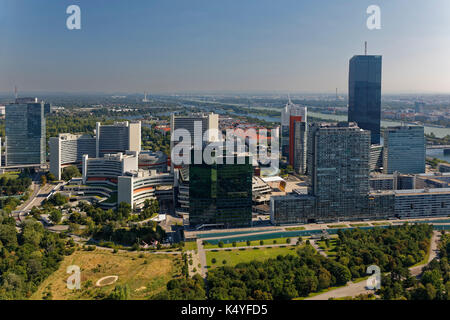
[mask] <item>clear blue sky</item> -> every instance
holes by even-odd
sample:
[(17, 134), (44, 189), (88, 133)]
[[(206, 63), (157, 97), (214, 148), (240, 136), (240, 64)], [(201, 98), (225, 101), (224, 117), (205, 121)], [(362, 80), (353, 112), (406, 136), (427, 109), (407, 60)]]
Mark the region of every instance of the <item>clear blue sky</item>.
[[(23, 91), (52, 91), (137, 92), (238, 91), (333, 92), (337, 86), (340, 92), (347, 92), (348, 60), (355, 54), (362, 54), (364, 40), (369, 41), (369, 54), (383, 54), (383, 92), (450, 92), (450, 0), (199, 0), (0, 0), (0, 92), (11, 91), (15, 84)], [(66, 29), (66, 7), (77, 3), (81, 8), (82, 30), (70, 31)], [(382, 29), (371, 31), (366, 28), (366, 8), (372, 4), (380, 5)]]

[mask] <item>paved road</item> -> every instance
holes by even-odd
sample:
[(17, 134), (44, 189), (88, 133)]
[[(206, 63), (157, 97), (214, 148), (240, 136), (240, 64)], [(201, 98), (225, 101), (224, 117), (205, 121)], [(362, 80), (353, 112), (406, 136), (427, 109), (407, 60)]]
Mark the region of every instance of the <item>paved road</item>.
[[(327, 300), (331, 298), (335, 298), (352, 297), (363, 294), (374, 293), (374, 290), (366, 290), (366, 281), (364, 280), (357, 283), (350, 282), (344, 287), (329, 291), (325, 293), (304, 300)], [(422, 271), (422, 268), (426, 265), (436, 257), (437, 257), (438, 252), (437, 248), (440, 237), (440, 232), (434, 230), (432, 238), (430, 250), (430, 255), (428, 260), (425, 264), (410, 268), (411, 275), (416, 276), (420, 275)]]
[(197, 252), (201, 266), (201, 273), (200, 273), (203, 278), (206, 278), (207, 274), (207, 268), (206, 255), (205, 250), (203, 246), (203, 240), (199, 239), (197, 239)]

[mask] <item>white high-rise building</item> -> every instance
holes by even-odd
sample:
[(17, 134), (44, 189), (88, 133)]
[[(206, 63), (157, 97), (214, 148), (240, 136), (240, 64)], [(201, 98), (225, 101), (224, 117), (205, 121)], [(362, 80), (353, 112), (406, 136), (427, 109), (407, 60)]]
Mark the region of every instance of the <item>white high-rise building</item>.
[(126, 122), (116, 122), (112, 125), (102, 125), (99, 121), (96, 125), (96, 130), (97, 146), (96, 157), (100, 157), (105, 154), (117, 153), (120, 152), (124, 153), (127, 151), (132, 151), (141, 152), (141, 121), (133, 122), (124, 121)]
[(72, 164), (81, 164), (83, 155), (87, 155), (90, 157), (95, 157), (96, 153), (96, 138), (88, 134), (84, 135), (77, 135), (66, 133), (60, 135), (57, 137), (52, 137), (49, 139), (50, 159), (50, 172), (55, 176), (57, 180), (61, 180), (61, 170), (62, 166)]

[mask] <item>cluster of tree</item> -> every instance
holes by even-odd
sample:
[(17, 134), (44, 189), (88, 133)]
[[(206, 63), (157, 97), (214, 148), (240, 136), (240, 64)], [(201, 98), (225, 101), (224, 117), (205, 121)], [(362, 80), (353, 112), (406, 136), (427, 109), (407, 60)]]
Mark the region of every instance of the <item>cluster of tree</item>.
[(26, 192), (31, 185), (32, 181), (30, 177), (26, 175), (21, 174), (19, 177), (15, 178), (11, 178), (7, 176), (2, 176), (0, 179), (0, 195), (4, 195), (8, 196), (20, 194)]
[(146, 199), (148, 200), (145, 200), (143, 209), (139, 214), (139, 220), (144, 220), (150, 218), (156, 213), (156, 214), (159, 213), (159, 203), (157, 199), (152, 200)]
[(70, 166), (65, 168), (64, 168), (62, 172), (61, 177), (63, 180), (68, 181), (75, 177), (81, 177), (81, 174), (79, 170), (76, 166)]
[(5, 213), (9, 214), (16, 209), (16, 208), (20, 203), (21, 201), (22, 200), (16, 197), (8, 197), (5, 199), (0, 199), (0, 207)]
[(46, 182), (52, 182), (56, 181), (56, 178), (52, 173), (48, 172), (46, 174), (41, 176), (40, 179), (42, 186), (44, 186), (48, 183)]
[(356, 229), (343, 231), (339, 229), (338, 233), (339, 237), (336, 242), (336, 261), (349, 268), (353, 278), (358, 278), (366, 275), (367, 266), (374, 265), (379, 266), (382, 272), (389, 272), (393, 270), (398, 266), (407, 268), (423, 260), (429, 248), (433, 227), (427, 224), (417, 224), (413, 225), (405, 224), (406, 225), (384, 228), (376, 228), (368, 230)]
[(68, 197), (67, 197), (60, 193), (56, 193), (43, 202), (43, 206), (47, 206), (45, 205), (48, 204), (51, 206), (62, 206), (67, 203), (68, 203), (69, 200)]
[[(60, 114), (56, 115), (48, 115), (46, 119), (47, 138), (57, 136), (61, 133), (74, 133), (72, 134), (81, 133), (93, 133), (97, 122), (106, 122), (106, 118), (100, 118), (91, 116), (87, 113), (82, 115), (76, 115), (72, 114), (64, 115)], [(112, 122), (111, 120), (108, 122)]]
[(202, 300), (206, 299), (206, 294), (204, 284), (204, 279), (200, 275), (196, 274), (191, 278), (182, 278), (170, 280), (167, 284), (167, 290), (164, 291), (152, 297), (152, 299), (157, 300)]
[(170, 156), (170, 133), (164, 134), (158, 130), (153, 127), (142, 126), (142, 145), (144, 150), (160, 151), (164, 152), (166, 155)]
[(119, 285), (115, 286), (114, 290), (107, 296), (106, 300), (128, 300), (130, 296), (130, 289), (128, 285), (126, 284), (124, 285)]
[(434, 259), (426, 266), (422, 269), (423, 273), (419, 281), (410, 275), (409, 269), (398, 265), (391, 273), (382, 277), (381, 289), (377, 292), (382, 299), (391, 300), (397, 299), (406, 300), (450, 300), (450, 267), (448, 259), (450, 252), (450, 235), (443, 233), (439, 249), (439, 255), (440, 259)]
[(42, 225), (33, 219), (29, 219), (25, 222), (21, 232), (17, 233), (14, 219), (4, 214), (0, 214), (0, 300), (5, 299), (24, 299), (29, 297), (46, 278), (58, 268), (61, 261), (65, 255), (70, 255), (74, 250), (74, 243), (65, 239), (64, 235), (54, 233), (44, 230)]
[(446, 164), (450, 163), (446, 161), (441, 159), (435, 158), (427, 158), (426, 160), (426, 164), (431, 166), (432, 168), (437, 169), (440, 163), (448, 163)]
[(155, 221), (150, 221), (142, 225), (135, 225), (131, 227), (123, 227), (115, 222), (108, 222), (102, 225), (97, 226), (93, 234), (93, 238), (97, 240), (111, 241), (123, 245), (130, 246), (138, 244), (139, 245), (143, 242), (149, 244), (155, 240), (159, 242), (165, 238), (165, 232)]
[(208, 298), (215, 300), (245, 300), (249, 299), (264, 300), (281, 300), (307, 296), (311, 293), (333, 286), (345, 285), (352, 277), (347, 267), (335, 261), (319, 255), (312, 246), (308, 245), (298, 250), (298, 256), (290, 255), (283, 256), (279, 255), (276, 259), (269, 259), (263, 262), (259, 261), (253, 261), (249, 263), (241, 263), (233, 267), (225, 266), (216, 268), (208, 272), (208, 285), (209, 289)]

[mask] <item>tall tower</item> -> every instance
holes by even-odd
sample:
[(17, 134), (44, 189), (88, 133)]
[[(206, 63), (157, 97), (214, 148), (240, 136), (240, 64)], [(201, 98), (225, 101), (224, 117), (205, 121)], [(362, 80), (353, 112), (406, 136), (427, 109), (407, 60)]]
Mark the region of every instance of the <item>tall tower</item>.
[(349, 73), (349, 100), (348, 121), (357, 123), (360, 128), (371, 131), (371, 144), (380, 144), (381, 109), (381, 91), (382, 69), (382, 57), (373, 55), (358, 55), (350, 58)]
[(331, 218), (359, 216), (367, 210), (367, 196), (369, 192), (369, 162), (370, 132), (362, 130), (354, 123), (340, 122), (342, 123), (314, 123), (308, 129), (308, 174), (310, 183), (309, 194), (315, 196), (317, 201), (317, 214), (323, 218)]
[(5, 117), (6, 153), (5, 151), (6, 166), (13, 165), (42, 164), (46, 162), (46, 130), (44, 112), (44, 102), (38, 102), (38, 98), (16, 98), (15, 103), (5, 106)]
[[(285, 107), (282, 111), (281, 120), (281, 147), (282, 155), (288, 157), (289, 163), (293, 168), (298, 167), (295, 162), (296, 157), (295, 154), (299, 154), (298, 149), (301, 145), (306, 146), (306, 142), (302, 143), (299, 140), (302, 131), (296, 131), (296, 123), (301, 122), (305, 124), (304, 126), (306, 129), (307, 121), (307, 108), (303, 106), (299, 106), (292, 103), (290, 97)], [(303, 173), (301, 169), (299, 172)]]

